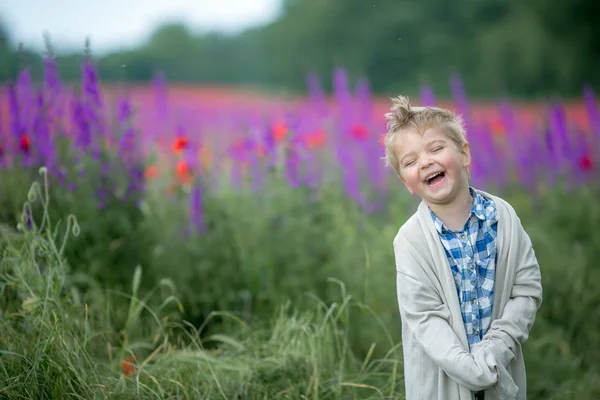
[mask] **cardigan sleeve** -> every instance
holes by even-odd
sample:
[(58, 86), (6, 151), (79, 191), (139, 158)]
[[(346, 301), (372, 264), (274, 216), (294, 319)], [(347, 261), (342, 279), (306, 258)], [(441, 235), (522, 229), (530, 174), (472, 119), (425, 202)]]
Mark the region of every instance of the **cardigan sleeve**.
[(483, 358), (477, 358), (464, 349), (462, 344), (448, 322), (450, 318), (450, 310), (442, 301), (439, 295), (428, 281), (426, 274), (420, 274), (419, 279), (414, 274), (405, 272), (406, 268), (418, 271), (420, 267), (417, 260), (410, 256), (407, 251), (400, 246), (395, 246), (395, 251), (397, 267), (397, 291), (400, 314), (406, 325), (427, 354), (448, 376), (459, 384), (473, 391), (483, 390), (494, 385), (498, 379), (498, 371), (494, 368), (490, 368)]
[[(489, 348), (504, 365), (508, 364), (517, 350), (528, 338), (530, 330), (534, 322), (537, 311), (541, 305), (542, 297), (541, 272), (529, 237), (517, 219), (516, 234), (512, 243), (518, 243), (518, 253), (516, 258), (518, 265), (516, 269), (515, 278), (509, 298), (500, 317), (492, 322), (489, 330), (484, 337), (484, 341), (489, 341), (491, 345)], [(510, 357), (501, 356), (501, 354), (510, 354)]]

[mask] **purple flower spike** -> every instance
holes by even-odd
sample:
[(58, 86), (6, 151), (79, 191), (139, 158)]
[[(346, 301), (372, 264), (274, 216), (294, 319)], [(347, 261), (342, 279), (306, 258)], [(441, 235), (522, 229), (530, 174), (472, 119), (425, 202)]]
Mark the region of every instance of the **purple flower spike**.
[(92, 106), (96, 107), (100, 107), (102, 105), (100, 93), (100, 88), (99, 84), (97, 71), (95, 66), (90, 60), (86, 58), (83, 63), (82, 80), (82, 88), (86, 98), (90, 100)]
[(152, 83), (155, 97), (156, 111), (158, 116), (160, 120), (164, 120), (167, 116), (168, 112), (167, 91), (166, 78), (163, 72), (159, 72), (155, 74)]
[(206, 230), (205, 225), (203, 211), (203, 194), (200, 186), (196, 184), (193, 189), (190, 195), (190, 203), (189, 207), (190, 219), (192, 222), (194, 227), (198, 233), (205, 233)]
[(458, 109), (459, 113), (462, 114), (467, 129), (467, 133), (471, 131), (471, 127), (470, 108), (466, 92), (463, 86), (463, 83), (461, 79), (458, 75), (453, 75), (450, 80), (450, 84), (453, 97)]
[(46, 99), (45, 105), (47, 109), (47, 114), (49, 123), (53, 123), (55, 119), (59, 119), (63, 116), (64, 112), (62, 100), (62, 91), (59, 70), (55, 58), (51, 56), (44, 58), (44, 91)]
[(48, 111), (45, 105), (46, 104), (43, 93), (41, 91), (38, 95), (37, 103), (37, 107), (33, 129), (34, 150), (36, 153), (37, 157), (36, 161), (40, 164), (45, 165), (49, 171), (54, 171), (55, 159), (56, 155), (55, 152), (54, 143), (51, 137), (50, 132), (47, 115)]
[(372, 123), (373, 111), (372, 107), (373, 107), (371, 94), (369, 82), (365, 79), (361, 79), (357, 85), (356, 91), (356, 95), (358, 102), (358, 112), (361, 122), (369, 127)]
[(16, 88), (12, 85), (8, 85), (9, 111), (9, 115), (11, 116), (10, 125), (10, 131), (11, 135), (15, 141), (19, 140), (20, 136), (24, 130), (24, 127), (21, 120), (21, 115), (19, 105), (19, 101), (17, 95)]
[(436, 104), (436, 98), (433, 90), (429, 85), (425, 84), (421, 86), (420, 95), (420, 101), (423, 106), (435, 106)]
[(325, 95), (323, 91), (319, 77), (316, 72), (310, 72), (307, 77), (307, 82), (310, 102), (313, 106), (315, 108), (316, 114), (320, 117), (326, 114), (326, 106)]

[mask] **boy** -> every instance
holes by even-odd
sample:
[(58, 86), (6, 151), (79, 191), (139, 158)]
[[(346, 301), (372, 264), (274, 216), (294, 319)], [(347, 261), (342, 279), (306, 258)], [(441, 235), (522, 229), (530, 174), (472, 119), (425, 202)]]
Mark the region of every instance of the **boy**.
[(461, 118), (450, 111), (434, 107), (411, 107), (406, 96), (392, 99), (392, 109), (385, 115), (388, 122), (388, 132), (385, 140), (386, 164), (391, 165), (410, 193), (422, 198), (417, 211), (400, 229), (393, 242), (396, 261), (398, 302), (402, 325), (406, 400), (467, 400), (526, 399), (526, 374), (522, 350), (542, 300), (541, 274), (530, 240), (513, 208), (505, 200), (470, 186), (469, 171), (471, 155)]

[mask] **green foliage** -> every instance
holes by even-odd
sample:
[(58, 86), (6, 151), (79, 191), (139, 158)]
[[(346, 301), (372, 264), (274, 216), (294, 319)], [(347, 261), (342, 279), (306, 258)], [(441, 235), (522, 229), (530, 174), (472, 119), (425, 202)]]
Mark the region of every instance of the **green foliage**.
[[(150, 254), (145, 250), (152, 245), (144, 230), (144, 218), (138, 206), (139, 195), (134, 193), (128, 196), (127, 189), (130, 181), (125, 168), (118, 154), (105, 147), (100, 148), (100, 156), (95, 156), (74, 149), (72, 141), (62, 138), (57, 143), (60, 163), (47, 178), (48, 187), (53, 193), (47, 204), (48, 212), (53, 215), (75, 214), (87, 222), (81, 226), (80, 235), (70, 241), (63, 254), (68, 261), (74, 279), (86, 286), (94, 282), (113, 287), (122, 287), (132, 274), (135, 265), (148, 265)], [(0, 168), (0, 180), (4, 188), (0, 193), (0, 207), (4, 213), (1, 220), (14, 226), (22, 214), (22, 200), (29, 194), (28, 185), (36, 176), (36, 167)], [(35, 203), (31, 207), (31, 214), (39, 219), (45, 213), (42, 204)], [(58, 230), (56, 240), (63, 240), (65, 235)], [(78, 167), (64, 167), (76, 164)], [(143, 177), (139, 183), (143, 186)]]
[[(24, 211), (22, 219), (18, 226), (18, 232), (10, 232), (5, 226), (2, 236), (0, 274), (0, 284), (2, 296), (2, 307), (0, 320), (2, 332), (0, 347), (2, 355), (0, 362), (1, 392), (5, 397), (13, 398), (23, 394), (31, 398), (45, 398), (60, 397), (65, 393), (80, 395), (86, 391), (90, 360), (79, 340), (84, 337), (84, 327), (79, 324), (74, 324), (72, 319), (76, 319), (75, 310), (65, 297), (65, 282), (66, 269), (54, 240), (55, 233), (51, 228), (45, 213), (39, 226), (33, 221), (30, 228), (26, 221), (28, 214)], [(34, 184), (23, 209), (28, 210), (37, 197), (42, 194)], [(71, 222), (68, 226), (77, 234), (78, 224), (70, 217)]]
[[(240, 187), (205, 197), (208, 234), (186, 233), (185, 193), (176, 193), (171, 201), (161, 196), (161, 183), (151, 186), (143, 204), (140, 226), (150, 240), (140, 242), (141, 252), (148, 255), (148, 262), (130, 264), (133, 260), (99, 252), (89, 261), (107, 268), (87, 272), (82, 264), (72, 276), (69, 257), (80, 258), (71, 252), (89, 226), (99, 223), (96, 210), (72, 206), (85, 213), (76, 221), (71, 215), (65, 223), (53, 225), (47, 213), (58, 211), (42, 184), (13, 194), (29, 200), (21, 210), (39, 210), (30, 228), (21, 214), (19, 230), (2, 224), (0, 278), (0, 347), (4, 351), (0, 367), (0, 386), (7, 397), (49, 398), (53, 396), (112, 397), (249, 397), (322, 397), (345, 398), (348, 394), (364, 398), (402, 394), (400, 324), (396, 305), (392, 239), (415, 205), (397, 188), (387, 205), (375, 215), (367, 215), (349, 201), (335, 180), (317, 190), (291, 188), (275, 175), (261, 194)], [(600, 223), (599, 192), (590, 186), (567, 191), (558, 187), (537, 197), (515, 190), (506, 198), (514, 205), (532, 239), (543, 272), (544, 301), (525, 349), (530, 399), (592, 398), (599, 395), (600, 298), (595, 287), (600, 278), (596, 260), (600, 245), (595, 230)], [(108, 248), (118, 235), (109, 230), (85, 246)], [(121, 363), (129, 355), (135, 356), (133, 375), (123, 376)], [(123, 217), (132, 210), (123, 206)], [(67, 237), (74, 229), (79, 237)], [(51, 187), (52, 196), (62, 195)]]
[[(361, 304), (351, 299), (340, 282), (341, 302), (328, 305), (320, 300), (301, 312), (291, 307), (289, 302), (279, 306), (270, 322), (257, 321), (253, 326), (228, 313), (214, 313), (198, 328), (187, 322), (179, 323), (172, 306), (182, 307), (172, 292), (173, 284), (165, 280), (142, 299), (141, 268), (135, 270), (130, 295), (93, 290), (83, 293), (68, 283), (66, 263), (55, 243), (56, 232), (52, 230), (48, 210), (49, 198), (35, 184), (25, 208), (40, 201), (44, 210), (40, 226), (34, 220), (31, 227), (20, 223), (16, 231), (3, 227), (0, 239), (1, 260), (0, 269), (0, 324), (3, 334), (0, 338), (0, 395), (10, 398), (234, 398), (241, 397), (250, 399), (316, 397), (340, 399), (350, 396), (365, 398), (393, 397), (402, 391), (398, 349), (392, 348), (385, 358), (376, 359), (370, 351), (365, 358), (354, 355), (347, 339), (350, 325), (350, 307)], [(214, 316), (227, 317), (237, 326), (228, 334), (202, 335), (202, 331)], [(78, 224), (71, 214), (70, 233), (79, 234)], [(152, 310), (148, 302), (151, 296), (163, 302)]]
[[(599, 193), (597, 189), (584, 188), (577, 191), (552, 193), (537, 204), (535, 213), (522, 216), (532, 238), (538, 259), (542, 267), (544, 294), (544, 304), (531, 335), (532, 339), (525, 356), (530, 366), (529, 378), (532, 392), (541, 398), (547, 398), (556, 393), (569, 393), (578, 390), (582, 398), (592, 398), (600, 392), (600, 368), (595, 360), (600, 359), (600, 353), (595, 343), (600, 343), (600, 331), (597, 327), (600, 321), (600, 294), (597, 289), (597, 284), (600, 280), (600, 269), (597, 265), (597, 259), (600, 249), (600, 238), (595, 233), (600, 222), (600, 208), (597, 201)], [(561, 360), (552, 364), (547, 360)], [(545, 377), (547, 382), (540, 384)]]

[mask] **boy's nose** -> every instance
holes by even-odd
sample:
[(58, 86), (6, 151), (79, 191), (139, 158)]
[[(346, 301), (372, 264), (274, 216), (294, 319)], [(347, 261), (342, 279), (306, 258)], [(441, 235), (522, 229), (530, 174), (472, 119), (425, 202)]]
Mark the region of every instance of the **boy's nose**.
[(421, 164), (421, 169), (425, 169), (430, 166), (433, 162), (429, 156), (423, 156), (421, 159), (420, 166)]

